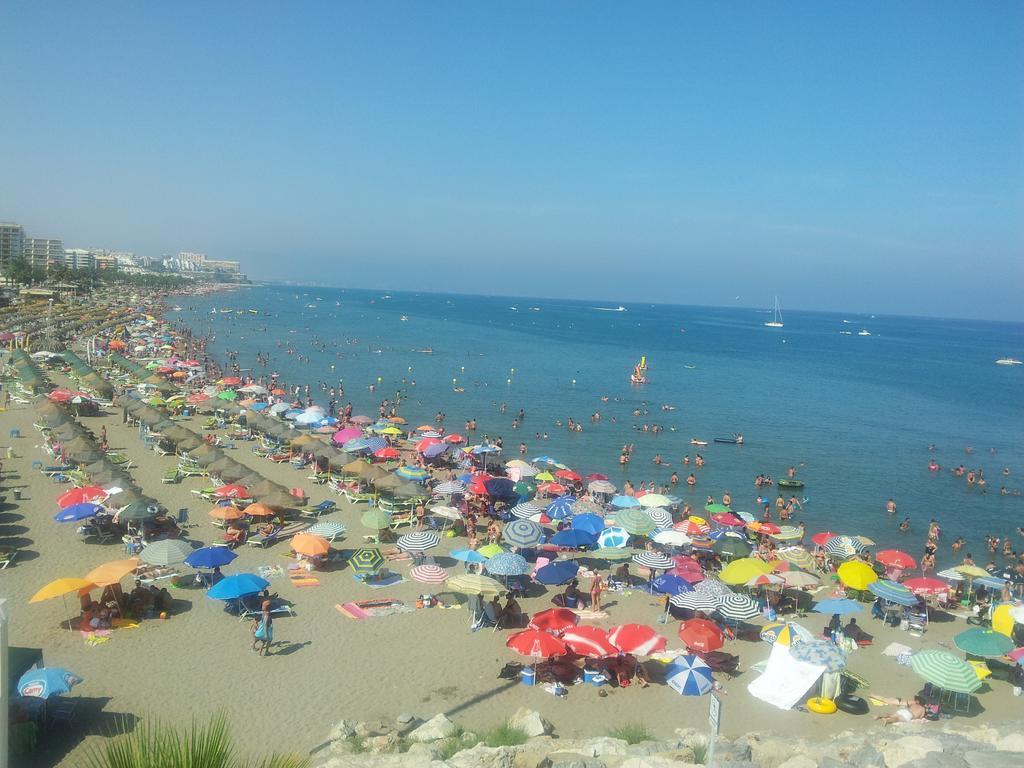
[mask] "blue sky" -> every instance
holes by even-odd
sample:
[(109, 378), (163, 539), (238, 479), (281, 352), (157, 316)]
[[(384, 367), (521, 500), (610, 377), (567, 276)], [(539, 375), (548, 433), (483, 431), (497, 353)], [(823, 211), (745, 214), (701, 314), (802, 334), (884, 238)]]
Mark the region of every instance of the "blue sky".
[(185, 249), (241, 260), (252, 276), (358, 286), (693, 303), (767, 305), (776, 293), (788, 307), (1024, 319), (1024, 4), (1018, 2), (714, 3), (100, 3), (21, 2), (5, 5), (0, 62), (4, 96), (0, 216), (72, 245), (126, 249), (153, 256)]

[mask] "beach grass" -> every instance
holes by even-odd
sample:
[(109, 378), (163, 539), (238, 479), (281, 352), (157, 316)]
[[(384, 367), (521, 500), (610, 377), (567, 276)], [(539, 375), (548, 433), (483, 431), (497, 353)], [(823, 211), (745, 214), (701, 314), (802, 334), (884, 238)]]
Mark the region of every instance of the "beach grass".
[(91, 750), (86, 756), (83, 765), (87, 768), (305, 768), (311, 763), (304, 757), (274, 754), (255, 761), (238, 757), (236, 746), (225, 716), (217, 713), (208, 723), (198, 723), (194, 719), (188, 727), (178, 727), (155, 720), (141, 720), (129, 729), (126, 722), (121, 723), (116, 734)]
[(482, 738), (482, 742), (489, 747), (514, 746), (524, 744), (528, 739), (526, 733), (521, 729), (512, 725), (507, 721), (483, 733)]
[(631, 745), (654, 739), (653, 735), (646, 726), (640, 723), (627, 723), (609, 732), (613, 738), (620, 739)]

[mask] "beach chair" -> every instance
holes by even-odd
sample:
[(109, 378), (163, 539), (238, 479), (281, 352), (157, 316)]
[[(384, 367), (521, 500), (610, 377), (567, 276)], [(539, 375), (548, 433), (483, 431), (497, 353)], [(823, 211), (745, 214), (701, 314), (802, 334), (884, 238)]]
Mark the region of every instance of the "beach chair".
[(117, 452), (107, 452), (106, 457), (111, 463), (124, 469), (129, 469), (132, 465), (130, 458), (125, 454)]
[(179, 464), (178, 471), (182, 478), (197, 477), (208, 477), (210, 473), (206, 470), (201, 468), (196, 465), (187, 465), (183, 466)]
[(306, 522), (293, 522), (267, 535), (259, 534), (254, 534), (246, 539), (245, 545), (265, 548), (281, 541), (287, 540), (310, 527), (310, 523)]
[(341, 492), (344, 498), (352, 504), (367, 503), (372, 503), (374, 499), (374, 494), (354, 492), (346, 488), (342, 488)]
[(17, 550), (2, 550), (0, 553), (0, 570), (5, 569), (14, 562), (17, 556), (18, 552)]
[(179, 482), (182, 476), (178, 468), (175, 466), (167, 470), (162, 477), (160, 482), (167, 484), (174, 484)]
[(330, 478), (330, 474), (327, 472), (320, 473), (318, 472), (305, 478), (319, 485), (326, 484)]
[(304, 517), (311, 517), (315, 519), (323, 515), (331, 513), (337, 508), (337, 504), (331, 500), (325, 500), (314, 506), (300, 511), (299, 514)]
[[(239, 599), (238, 604), (238, 608), (239, 620), (258, 617), (262, 614), (262, 599), (257, 596), (248, 598), (244, 597)], [(270, 614), (287, 615), (294, 618), (295, 613), (292, 605), (281, 597), (271, 599)]]
[[(394, 512), (391, 515), (390, 529), (393, 531), (405, 525), (413, 525), (415, 520), (412, 510), (408, 509), (404, 510), (399, 509)], [(383, 505), (381, 508), (384, 509)]]

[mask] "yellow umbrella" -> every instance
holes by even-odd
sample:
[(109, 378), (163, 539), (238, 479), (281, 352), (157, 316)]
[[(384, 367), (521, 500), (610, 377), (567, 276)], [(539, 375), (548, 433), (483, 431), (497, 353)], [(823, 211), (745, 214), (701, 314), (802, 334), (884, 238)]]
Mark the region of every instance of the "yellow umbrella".
[(500, 594), (508, 590), (501, 583), (492, 578), (476, 574), (461, 574), (448, 580), (447, 589), (451, 591), (466, 594), (491, 595)]
[(990, 576), (988, 572), (975, 565), (962, 564), (951, 569), (971, 578), (977, 577), (980, 578)]
[(555, 478), (550, 472), (545, 471), (537, 474), (534, 478), (536, 481), (543, 482), (554, 482)]
[(480, 555), (489, 558), (507, 551), (497, 544), (488, 544), (481, 547), (477, 550)]
[(135, 571), (139, 562), (139, 558), (130, 558), (130, 559), (107, 562), (95, 568), (86, 575), (85, 579), (100, 587), (104, 587), (119, 583), (122, 579)]
[(739, 558), (731, 562), (723, 569), (719, 575), (720, 580), (725, 583), (731, 585), (743, 584), (758, 576), (766, 574), (771, 571), (769, 564), (761, 560), (749, 558)]
[(401, 430), (396, 427), (392, 426), (376, 430), (379, 434), (386, 435), (399, 435), (403, 434), (402, 430)]
[(996, 606), (992, 615), (992, 629), (1008, 637), (1012, 637), (1012, 633), (1015, 622), (1010, 610), (1015, 606), (1009, 603), (1003, 603)]
[(63, 600), (69, 631), (73, 631), (66, 601), (66, 595), (73, 592), (95, 588), (95, 584), (87, 580), (73, 577), (67, 577), (54, 580), (42, 588), (29, 600), (30, 604), (58, 597)]
[(869, 584), (877, 580), (878, 576), (870, 566), (861, 561), (855, 560), (851, 560), (846, 562), (839, 566), (837, 573), (839, 579), (842, 584), (852, 589), (859, 590), (865, 590)]

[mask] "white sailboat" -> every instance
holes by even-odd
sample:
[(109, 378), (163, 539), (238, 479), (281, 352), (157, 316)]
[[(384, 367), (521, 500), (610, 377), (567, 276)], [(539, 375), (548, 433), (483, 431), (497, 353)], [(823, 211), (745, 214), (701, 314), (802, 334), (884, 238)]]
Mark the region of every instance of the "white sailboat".
[(765, 327), (780, 328), (784, 327), (780, 308), (777, 296), (774, 299), (773, 316), (772, 320), (764, 322)]

